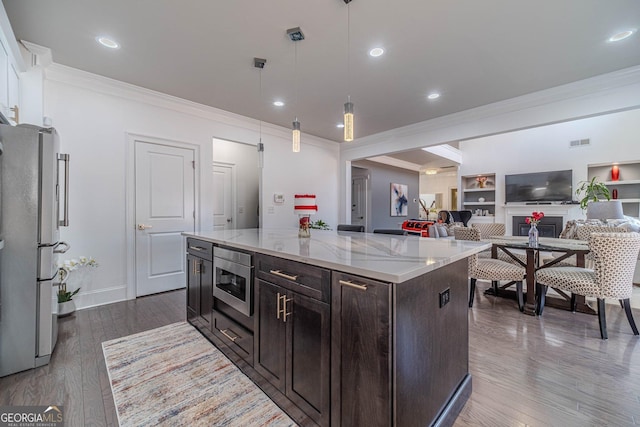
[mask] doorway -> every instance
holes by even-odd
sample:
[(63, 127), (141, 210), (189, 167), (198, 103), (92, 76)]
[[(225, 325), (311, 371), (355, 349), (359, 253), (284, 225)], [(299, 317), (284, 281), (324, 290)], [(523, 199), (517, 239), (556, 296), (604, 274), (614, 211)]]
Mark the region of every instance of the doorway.
[(368, 213), (368, 203), (369, 199), (368, 195), (369, 189), (369, 173), (367, 169), (352, 167), (351, 209), (351, 225), (363, 225), (367, 231)]
[(213, 178), (214, 230), (260, 228), (260, 217), (261, 177), (260, 154), (256, 145), (239, 142), (213, 138), (212, 143)]

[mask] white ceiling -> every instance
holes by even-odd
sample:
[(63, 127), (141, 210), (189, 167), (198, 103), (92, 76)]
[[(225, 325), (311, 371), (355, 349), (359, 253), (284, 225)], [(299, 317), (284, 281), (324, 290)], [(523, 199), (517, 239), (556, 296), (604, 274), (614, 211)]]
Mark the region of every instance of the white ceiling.
[[(350, 88), (347, 84), (347, 7), (342, 0), (287, 0), (269, 1), (247, 0), (210, 1), (144, 0), (2, 0), (17, 38), (51, 48), (55, 62), (257, 119), (288, 127), (297, 115), (304, 132), (340, 142), (342, 131), (336, 128), (348, 93), (355, 105), (356, 138), (640, 64), (640, 33), (618, 43), (606, 42), (612, 34), (631, 28), (640, 28), (640, 0), (543, 0), (535, 2), (494, 0), (429, 1), (425, 0), (353, 0), (350, 4)], [(287, 28), (301, 27), (307, 39), (297, 43), (297, 67), (294, 67), (294, 44), (286, 35)], [(95, 38), (105, 34), (122, 44), (119, 50), (109, 50), (97, 44)], [(260, 71), (252, 66), (254, 56), (268, 59), (262, 74), (262, 97), (259, 92)], [(385, 55), (372, 59), (367, 52), (376, 45), (385, 48)], [(433, 91), (441, 92), (441, 99), (429, 102), (425, 96)], [(285, 107), (277, 108), (270, 103), (277, 98), (286, 101)]]

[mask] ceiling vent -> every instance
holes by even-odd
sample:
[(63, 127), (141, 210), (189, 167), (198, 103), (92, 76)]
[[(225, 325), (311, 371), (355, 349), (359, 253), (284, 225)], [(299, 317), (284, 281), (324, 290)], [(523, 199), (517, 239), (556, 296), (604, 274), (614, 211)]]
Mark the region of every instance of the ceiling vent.
[(582, 139), (578, 140), (574, 140), (570, 141), (570, 148), (577, 147), (587, 146), (590, 145), (590, 139)]

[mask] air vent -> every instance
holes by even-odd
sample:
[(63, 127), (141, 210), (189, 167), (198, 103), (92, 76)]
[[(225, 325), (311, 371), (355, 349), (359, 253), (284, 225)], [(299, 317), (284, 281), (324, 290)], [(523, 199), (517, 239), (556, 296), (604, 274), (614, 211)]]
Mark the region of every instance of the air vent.
[(577, 147), (586, 146), (590, 145), (590, 139), (579, 139), (581, 140), (576, 140), (570, 141), (570, 147)]

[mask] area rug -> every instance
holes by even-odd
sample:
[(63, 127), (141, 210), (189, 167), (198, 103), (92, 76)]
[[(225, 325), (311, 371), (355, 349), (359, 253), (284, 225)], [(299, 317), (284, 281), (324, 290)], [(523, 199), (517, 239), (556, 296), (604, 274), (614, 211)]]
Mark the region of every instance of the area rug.
[(227, 358), (189, 324), (182, 322), (102, 343), (103, 350), (120, 426), (149, 426), (153, 425), (184, 426), (296, 426), (294, 422)]

